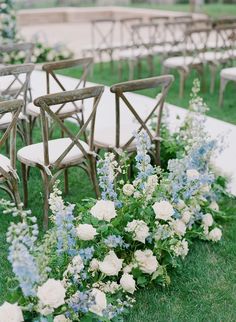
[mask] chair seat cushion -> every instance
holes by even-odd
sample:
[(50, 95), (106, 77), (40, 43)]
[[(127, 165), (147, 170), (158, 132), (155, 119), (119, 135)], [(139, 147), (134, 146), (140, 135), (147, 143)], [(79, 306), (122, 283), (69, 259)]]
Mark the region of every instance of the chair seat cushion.
[[(7, 128), (10, 124), (12, 120), (12, 113), (6, 113), (1, 116), (3, 117), (0, 117), (0, 130), (3, 130)], [(19, 115), (19, 119), (21, 120), (25, 119), (25, 115), (24, 117), (23, 113), (20, 113)]]
[(223, 78), (230, 80), (236, 81), (236, 67), (232, 67), (230, 68), (226, 68), (222, 70), (221, 71), (220, 76)]
[(201, 53), (199, 56), (200, 59), (207, 62), (213, 62), (214, 64), (214, 61), (224, 61), (231, 58), (229, 57), (232, 57), (232, 52), (230, 51), (219, 52), (209, 51), (210, 52)]
[(200, 59), (196, 57), (186, 56), (181, 56), (177, 57), (171, 57), (167, 59), (163, 62), (164, 66), (168, 68), (177, 68), (186, 67), (197, 64), (196, 65), (201, 63)]
[(1, 154), (0, 155), (0, 165), (3, 170), (7, 172), (10, 172), (11, 168), (12, 170), (10, 159), (7, 157)]
[[(62, 117), (64, 116), (66, 117), (72, 115), (81, 111), (80, 108), (80, 106), (75, 107), (72, 103), (68, 103), (70, 104), (66, 104), (63, 108), (60, 109), (60, 105), (56, 105), (51, 107), (51, 110), (55, 113), (59, 110), (58, 114)], [(34, 117), (38, 117), (40, 114), (40, 108), (36, 106), (31, 102), (27, 106), (26, 112), (28, 116), (29, 115)]]
[[(18, 160), (25, 164), (34, 166), (38, 164), (43, 165), (44, 163), (44, 155), (43, 142), (35, 144), (29, 145), (24, 147), (18, 151), (17, 156)], [(67, 138), (59, 138), (61, 139), (49, 140), (48, 143), (49, 157), (49, 161), (50, 165), (54, 165), (56, 161), (65, 150), (71, 143), (71, 139)], [(73, 147), (70, 151), (61, 162), (61, 165), (66, 165), (79, 163), (83, 157), (83, 153), (77, 146), (73, 146)], [(79, 140), (80, 144), (81, 144), (87, 153), (89, 150), (89, 146), (84, 142)]]

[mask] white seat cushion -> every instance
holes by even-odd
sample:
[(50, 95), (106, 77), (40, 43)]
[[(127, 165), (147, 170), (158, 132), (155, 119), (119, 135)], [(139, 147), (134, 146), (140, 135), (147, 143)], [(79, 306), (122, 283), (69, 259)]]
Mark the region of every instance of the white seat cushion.
[(224, 61), (231, 58), (229, 57), (232, 57), (232, 52), (228, 51), (223, 52), (219, 52), (209, 51), (210, 52), (201, 53), (199, 56), (199, 58), (203, 61), (210, 62), (219, 61)]
[(236, 81), (236, 67), (232, 67), (230, 68), (226, 68), (222, 70), (221, 71), (220, 75), (221, 77), (229, 80)]
[[(10, 113), (6, 113), (1, 116), (3, 117), (0, 117), (0, 130), (2, 130), (7, 129), (7, 128), (10, 124), (12, 121), (12, 115), (13, 117), (12, 113), (8, 112)], [(20, 113), (19, 116), (19, 120), (24, 120), (26, 117), (22, 114), (24, 113)]]
[(192, 65), (199, 64), (201, 63), (200, 59), (196, 57), (186, 56), (187, 57), (181, 56), (177, 57), (171, 57), (167, 59), (163, 62), (164, 66), (168, 68), (176, 68), (187, 67)]
[[(44, 165), (44, 156), (43, 143), (38, 143), (36, 144), (28, 145), (18, 151), (17, 158), (23, 163), (33, 165), (39, 164)], [(60, 156), (71, 143), (71, 139), (67, 138), (61, 138), (57, 139), (48, 141), (49, 161), (50, 165), (53, 165)], [(73, 146), (73, 147), (70, 151), (62, 161), (61, 164), (64, 165), (71, 163), (75, 164), (80, 162), (83, 157), (84, 156), (82, 152), (77, 146)], [(87, 153), (89, 151), (89, 147), (84, 141), (79, 141)]]
[[(55, 113), (59, 110), (59, 112), (58, 114), (62, 117), (65, 115), (65, 116), (68, 114), (72, 115), (79, 112), (80, 110), (80, 106), (77, 105), (77, 107), (72, 104), (73, 103), (67, 103), (60, 111), (59, 109), (61, 105), (56, 105), (51, 107), (51, 110)], [(28, 104), (27, 107), (26, 111), (27, 115), (30, 115), (34, 117), (38, 117), (40, 114), (40, 108), (36, 106), (35, 106), (32, 102)]]
[(12, 169), (10, 159), (5, 156), (1, 154), (0, 155), (0, 165), (3, 170), (7, 172), (8, 172)]

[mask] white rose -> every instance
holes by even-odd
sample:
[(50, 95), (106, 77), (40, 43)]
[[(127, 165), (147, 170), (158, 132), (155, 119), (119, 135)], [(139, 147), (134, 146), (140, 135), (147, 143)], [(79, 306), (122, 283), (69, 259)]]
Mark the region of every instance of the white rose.
[(188, 171), (187, 169), (186, 175), (187, 173), (187, 178), (190, 180), (195, 180), (199, 179), (200, 175), (200, 174), (197, 170), (193, 169), (189, 169)]
[(157, 260), (155, 256), (153, 256), (153, 252), (151, 250), (147, 250), (141, 251), (142, 250), (137, 250), (136, 252), (135, 250), (134, 256), (136, 260), (141, 271), (148, 274), (152, 274), (153, 273), (157, 270), (158, 264)]
[(54, 322), (69, 322), (72, 321), (68, 319), (64, 316), (66, 315), (61, 315), (63, 314), (56, 316), (53, 321)]
[(210, 205), (209, 204), (209, 208), (215, 211), (219, 211), (219, 206), (216, 201), (212, 201)]
[(115, 218), (117, 214), (116, 215), (115, 205), (113, 201), (105, 200), (98, 200), (94, 206), (92, 207), (90, 211), (92, 215), (93, 216), (98, 219), (100, 220), (104, 220), (110, 222), (111, 220), (111, 219)]
[(204, 215), (203, 215), (202, 219), (203, 225), (209, 227), (213, 225), (213, 218), (211, 214), (209, 213)]
[(191, 218), (191, 212), (186, 210), (185, 212), (184, 210), (184, 212), (181, 219), (185, 224), (188, 224)]
[(222, 236), (222, 232), (221, 229), (217, 228), (214, 228), (214, 229), (210, 231), (208, 236), (209, 240), (216, 242), (220, 240)]
[(17, 303), (13, 304), (7, 303), (9, 302), (4, 302), (0, 307), (0, 322), (20, 322), (24, 321), (24, 320), (21, 308), (19, 307)]
[(122, 267), (123, 259), (120, 259), (116, 256), (115, 252), (111, 250), (110, 252), (109, 250), (108, 256), (107, 254), (102, 262), (99, 262), (99, 270), (108, 276), (118, 275), (118, 274)]
[(186, 235), (185, 234), (186, 230), (186, 226), (184, 222), (182, 220), (178, 219), (174, 221), (173, 224), (173, 228), (176, 234), (180, 236)]
[(176, 207), (178, 210), (181, 210), (185, 208), (186, 206), (185, 202), (181, 199), (180, 199), (177, 204)]
[(90, 261), (90, 266), (89, 267), (91, 271), (97, 271), (99, 268), (99, 261), (98, 260), (94, 258), (95, 259), (92, 259), (91, 263)]
[(165, 220), (165, 221), (169, 220), (174, 213), (174, 210), (171, 204), (167, 201), (163, 201), (159, 202), (156, 202), (152, 207), (155, 213), (157, 219)]
[(124, 273), (126, 274), (123, 274), (120, 280), (120, 285), (121, 285), (123, 289), (129, 293), (133, 294), (135, 290), (135, 286), (136, 284), (134, 279), (132, 275), (130, 274)]
[(95, 300), (95, 304), (91, 306), (89, 310), (94, 313), (100, 316), (104, 315), (103, 314), (103, 310), (105, 310), (107, 306), (107, 302), (105, 293), (99, 290), (100, 289), (93, 288), (91, 294), (91, 295), (94, 299)]
[(133, 221), (128, 223), (124, 231), (131, 232), (134, 234), (133, 239), (139, 241), (143, 243), (145, 243), (145, 239), (149, 236), (149, 229), (146, 223), (142, 220), (133, 220)]
[(135, 199), (139, 199), (141, 197), (141, 193), (139, 191), (135, 191), (137, 192), (134, 192), (134, 197)]
[(77, 228), (76, 229), (78, 238), (82, 240), (93, 240), (94, 238), (97, 234), (96, 230), (92, 225), (88, 224), (79, 224)]
[(37, 295), (42, 304), (53, 308), (57, 308), (65, 303), (64, 300), (66, 291), (62, 284), (62, 282), (57, 280), (52, 279), (48, 279), (42, 286), (38, 287)]
[(134, 264), (133, 263), (129, 263), (131, 264), (127, 265), (123, 268), (123, 272), (126, 273), (130, 273), (134, 267)]
[(130, 196), (134, 193), (135, 189), (133, 185), (131, 184), (125, 184), (123, 187), (123, 192), (125, 195)]
[(182, 258), (186, 257), (186, 254), (187, 256), (189, 250), (188, 246), (188, 242), (184, 239), (182, 241), (178, 241), (176, 245), (171, 246), (171, 248), (174, 252), (176, 256), (181, 256)]

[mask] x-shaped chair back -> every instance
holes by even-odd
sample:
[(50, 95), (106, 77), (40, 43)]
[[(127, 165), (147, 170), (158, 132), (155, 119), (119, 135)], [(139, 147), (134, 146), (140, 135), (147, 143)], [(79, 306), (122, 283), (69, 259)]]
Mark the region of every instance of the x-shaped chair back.
[(93, 20), (91, 21), (92, 31), (92, 47), (94, 51), (113, 47), (114, 30), (116, 22), (114, 19), (99, 19), (97, 20)]
[[(220, 52), (222, 56), (222, 60), (225, 56), (225, 58), (228, 56), (229, 59), (234, 57), (233, 51), (236, 49), (236, 24), (230, 24), (228, 25), (224, 25), (216, 27), (215, 29), (217, 32), (217, 47), (216, 49), (219, 54)], [(225, 53), (227, 52), (228, 53), (226, 57)]]
[(132, 25), (138, 24), (142, 23), (142, 17), (132, 17), (130, 18), (126, 18), (120, 19), (120, 35), (121, 45), (130, 45), (130, 42), (134, 43), (133, 42), (133, 36)]
[(142, 50), (143, 48), (143, 53), (146, 54), (147, 50), (151, 55), (153, 47), (156, 45), (162, 44), (164, 39), (163, 38), (163, 29), (161, 25), (162, 24), (155, 23), (157, 24), (151, 23), (144, 23), (142, 24), (134, 25), (132, 26), (133, 32), (133, 39), (134, 45), (140, 48), (141, 49), (141, 53), (142, 55)]
[(14, 62), (15, 64), (16, 58), (18, 59), (17, 63), (30, 63), (31, 61), (34, 48), (35, 45), (32, 43), (13, 43), (11, 44), (1, 45), (0, 48), (0, 63), (7, 63), (9, 64)]
[[(138, 123), (137, 132), (144, 130), (146, 131), (152, 141), (159, 140), (160, 136), (160, 130), (162, 113), (165, 99), (169, 89), (174, 79), (173, 75), (167, 75), (140, 80), (130, 81), (114, 85), (110, 89), (112, 93), (115, 93), (116, 107), (116, 148), (120, 148), (123, 150), (127, 150), (135, 138), (134, 134), (122, 147), (120, 144), (120, 135), (121, 131), (120, 116), (120, 101), (123, 101), (125, 105), (129, 110), (134, 117), (134, 118)], [(159, 91), (154, 107), (150, 108), (150, 112), (143, 118), (135, 106), (133, 106), (126, 94), (128, 92), (134, 92), (153, 88)], [(158, 117), (157, 121), (156, 128), (153, 132), (150, 128), (148, 123), (156, 116)]]
[[(44, 64), (42, 68), (46, 73), (46, 78), (47, 94), (50, 94), (52, 91), (53, 80), (55, 84), (56, 83), (58, 90), (65, 91), (67, 90), (60, 77), (55, 73), (59, 70), (65, 70), (70, 68), (77, 69), (81, 74), (78, 82), (74, 90), (86, 87), (87, 78), (92, 69), (93, 63), (93, 58), (89, 57), (88, 58), (84, 58), (68, 60), (56, 62), (48, 63)], [(71, 102), (74, 106), (72, 113), (73, 114), (75, 113), (74, 109), (75, 110), (82, 114), (81, 119), (77, 114), (75, 117), (81, 125), (83, 123), (83, 102), (78, 106), (75, 102)], [(59, 114), (64, 107), (66, 103), (59, 105), (56, 112)], [(65, 114), (63, 110), (63, 117), (71, 116), (71, 112), (68, 112), (68, 116), (65, 108)]]
[[(41, 113), (41, 118), (43, 138), (44, 158), (44, 166), (49, 166), (49, 134), (48, 119), (46, 115), (47, 113), (59, 127), (67, 137), (71, 139), (71, 143), (56, 160), (53, 165), (56, 169), (57, 168), (63, 167), (61, 163), (71, 150), (76, 145), (84, 155), (85, 159), (89, 159), (88, 152), (84, 149), (83, 145), (78, 141), (83, 138), (86, 131), (89, 130), (90, 134), (89, 141), (89, 146), (90, 152), (94, 152), (94, 136), (95, 122), (97, 107), (101, 97), (104, 90), (104, 86), (95, 86), (91, 87), (47, 95), (37, 98), (34, 102), (35, 105), (40, 107)], [(84, 124), (80, 128), (77, 134), (73, 134), (71, 130), (68, 127), (58, 116), (51, 108), (52, 106), (60, 104), (65, 104), (70, 102), (83, 101), (81, 100), (93, 99), (93, 103), (92, 110)]]
[[(0, 102), (0, 117), (2, 117), (8, 113), (12, 113), (12, 117), (11, 121), (5, 129), (0, 131), (2, 134), (0, 140), (0, 149), (2, 149), (7, 142), (7, 141), (10, 137), (10, 158), (11, 166), (12, 170), (15, 170), (16, 166), (16, 136), (17, 124), (19, 116), (24, 104), (24, 100), (10, 100), (8, 101)], [(6, 179), (8, 179), (10, 175), (11, 171), (7, 171), (0, 165), (0, 174)]]
[(27, 64), (13, 65), (8, 65), (0, 68), (0, 100), (15, 99), (22, 98), (24, 101), (23, 114), (26, 115), (25, 108), (26, 110), (27, 97), (27, 93), (29, 85), (31, 74), (34, 69), (34, 64), (28, 63)]
[(215, 19), (213, 22), (214, 27), (226, 26), (232, 24), (236, 24), (236, 18), (234, 17), (223, 17), (221, 18)]
[(177, 16), (173, 16), (171, 19), (174, 21), (179, 22), (191, 22), (193, 20), (192, 15), (181, 15)]
[(191, 29), (186, 32), (186, 38), (185, 36), (184, 46), (183, 57), (190, 57), (192, 58), (192, 62), (188, 62), (188, 63), (193, 64), (195, 64), (199, 62), (199, 56), (202, 61), (204, 61), (204, 55), (207, 51), (208, 49), (208, 45), (212, 29), (210, 28), (199, 28), (195, 29)]
[(166, 51), (167, 53), (169, 48), (170, 50), (170, 46), (175, 46), (177, 52), (179, 48), (179, 52), (182, 52), (183, 44), (185, 37), (186, 30), (187, 30), (189, 26), (189, 22), (183, 21), (172, 21), (170, 22), (166, 22), (164, 23), (163, 34), (163, 38), (165, 41)]
[(170, 20), (170, 17), (168, 16), (154, 16), (149, 18), (150, 23), (155, 23), (153, 24), (158, 23), (162, 23)]

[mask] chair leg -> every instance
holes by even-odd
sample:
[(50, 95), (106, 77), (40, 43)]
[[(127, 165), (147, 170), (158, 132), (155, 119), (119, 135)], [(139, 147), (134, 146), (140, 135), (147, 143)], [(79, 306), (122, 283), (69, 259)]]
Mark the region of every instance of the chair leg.
[(68, 169), (65, 169), (64, 172), (64, 192), (66, 196), (69, 192), (68, 176)]
[(131, 59), (130, 58), (128, 62), (129, 66), (129, 80), (133, 80), (134, 78), (134, 66), (135, 64), (134, 60)]
[(15, 202), (18, 209), (22, 209), (22, 205), (20, 196), (19, 192), (18, 183), (16, 179), (14, 177), (12, 180), (12, 186)]
[(186, 75), (185, 71), (181, 70), (179, 70), (180, 80), (179, 94), (179, 98), (183, 98), (185, 83)]
[(50, 184), (48, 175), (47, 174), (45, 171), (41, 170), (41, 174), (43, 179), (44, 199), (43, 217), (43, 224), (44, 230), (47, 230), (48, 228), (48, 222), (49, 204), (48, 200), (50, 191), (49, 184)]
[(27, 207), (28, 201), (28, 173), (27, 166), (25, 164), (21, 163), (22, 174), (23, 186), (23, 195), (24, 207)]
[(224, 91), (226, 86), (228, 82), (228, 80), (221, 77), (220, 83), (220, 87), (219, 100), (219, 106), (222, 107), (223, 107), (223, 101)]
[(217, 68), (215, 65), (210, 65), (211, 77), (210, 90), (210, 94), (213, 94), (214, 93), (215, 85), (216, 76)]
[(98, 183), (97, 179), (96, 170), (96, 160), (92, 155), (90, 158), (90, 173), (91, 179), (94, 189), (97, 199), (98, 198), (100, 197), (100, 192)]

